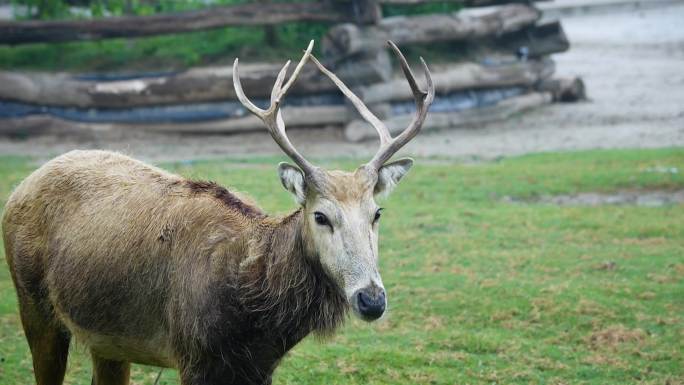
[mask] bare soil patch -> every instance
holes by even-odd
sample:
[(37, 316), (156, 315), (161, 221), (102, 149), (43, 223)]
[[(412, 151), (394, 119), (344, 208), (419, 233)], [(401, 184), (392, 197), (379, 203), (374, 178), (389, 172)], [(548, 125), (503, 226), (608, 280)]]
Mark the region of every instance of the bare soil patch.
[(648, 190), (644, 191), (634, 190), (622, 190), (611, 193), (589, 192), (569, 195), (564, 195), (542, 196), (538, 198), (523, 200), (510, 197), (504, 197), (503, 201), (514, 203), (534, 203), (549, 204), (561, 206), (590, 206), (613, 205), (632, 205), (650, 207), (657, 207), (684, 203), (684, 190), (676, 190), (672, 191), (662, 190)]

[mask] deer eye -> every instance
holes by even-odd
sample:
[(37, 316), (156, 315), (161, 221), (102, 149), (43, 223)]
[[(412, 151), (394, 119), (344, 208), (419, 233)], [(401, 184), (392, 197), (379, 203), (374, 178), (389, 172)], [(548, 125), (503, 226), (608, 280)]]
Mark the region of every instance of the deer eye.
[(376, 212), (374, 216), (373, 223), (376, 223), (380, 218), (382, 213), (383, 208), (379, 208)]
[(315, 222), (319, 225), (332, 227), (330, 222), (326, 215), (320, 212), (315, 212), (314, 215)]

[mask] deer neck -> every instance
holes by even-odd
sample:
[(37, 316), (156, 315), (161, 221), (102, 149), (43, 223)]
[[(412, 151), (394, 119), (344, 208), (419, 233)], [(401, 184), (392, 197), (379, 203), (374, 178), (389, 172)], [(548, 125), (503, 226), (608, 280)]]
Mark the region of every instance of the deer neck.
[(303, 237), (304, 223), (302, 211), (298, 210), (291, 215), (266, 225), (259, 239), (255, 241), (250, 249), (251, 261), (241, 266), (240, 283), (242, 303), (256, 325), (265, 330), (271, 330), (275, 333), (290, 333), (294, 344), (311, 332), (321, 335), (329, 335), (342, 323), (348, 309), (347, 302), (342, 291), (326, 273), (315, 255), (308, 255)]

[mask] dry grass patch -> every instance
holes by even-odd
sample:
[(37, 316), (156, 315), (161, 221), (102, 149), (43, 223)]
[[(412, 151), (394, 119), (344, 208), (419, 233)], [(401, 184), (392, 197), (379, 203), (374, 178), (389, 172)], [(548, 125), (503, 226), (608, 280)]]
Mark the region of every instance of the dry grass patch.
[(640, 345), (644, 343), (648, 337), (648, 334), (640, 328), (630, 329), (622, 325), (613, 325), (606, 328), (593, 332), (588, 336), (586, 341), (592, 349), (616, 349), (621, 345), (627, 343)]
[(426, 318), (424, 323), (423, 330), (428, 331), (433, 331), (438, 329), (442, 329), (444, 326), (444, 318), (442, 317), (433, 315)]
[(582, 360), (582, 363), (598, 366), (609, 366), (619, 368), (625, 368), (629, 365), (624, 361), (612, 354), (599, 353), (595, 353)]

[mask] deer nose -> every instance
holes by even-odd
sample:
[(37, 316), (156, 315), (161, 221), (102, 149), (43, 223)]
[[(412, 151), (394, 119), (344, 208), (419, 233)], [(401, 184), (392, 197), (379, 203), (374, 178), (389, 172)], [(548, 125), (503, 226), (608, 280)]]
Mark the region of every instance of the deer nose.
[(357, 296), (357, 304), (359, 312), (364, 319), (368, 321), (372, 321), (381, 317), (384, 312), (386, 305), (386, 298), (384, 290), (377, 288), (366, 288), (358, 291)]

